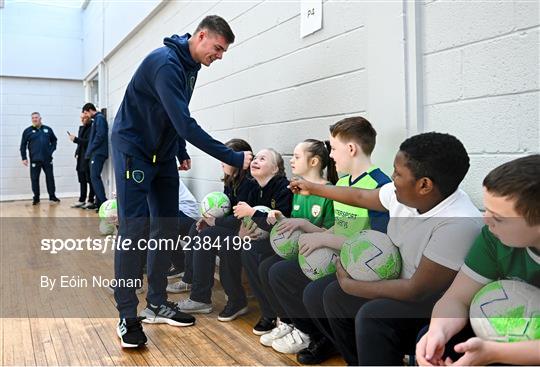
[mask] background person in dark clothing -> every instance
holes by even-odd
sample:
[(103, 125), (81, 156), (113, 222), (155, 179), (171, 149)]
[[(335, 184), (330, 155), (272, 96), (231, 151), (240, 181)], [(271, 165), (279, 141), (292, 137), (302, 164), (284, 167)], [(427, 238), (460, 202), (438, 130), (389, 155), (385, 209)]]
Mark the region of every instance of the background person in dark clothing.
[(95, 194), (91, 184), (89, 160), (84, 157), (87, 149), (92, 122), (90, 118), (83, 113), (80, 114), (81, 121), (82, 125), (79, 127), (78, 136), (69, 133), (69, 138), (73, 143), (78, 144), (75, 153), (75, 157), (77, 161), (76, 168), (79, 184), (80, 182), (80, 196), (78, 201), (71, 206), (75, 208), (95, 209), (94, 198)]
[(32, 186), (32, 190), (34, 195), (32, 204), (35, 205), (40, 202), (40, 194), (39, 179), (42, 168), (45, 172), (47, 189), (50, 201), (57, 203), (61, 201), (55, 195), (55, 185), (53, 173), (52, 158), (53, 153), (56, 149), (57, 139), (52, 129), (46, 125), (42, 125), (39, 112), (33, 112), (31, 115), (32, 121), (32, 125), (24, 130), (22, 136), (20, 150), (23, 165), (28, 166), (29, 163), (27, 158), (26, 149), (30, 154), (30, 173)]
[(104, 163), (108, 157), (108, 124), (103, 114), (97, 111), (95, 106), (91, 103), (87, 103), (83, 107), (82, 111), (85, 116), (93, 120), (91, 126), (89, 140), (85, 156), (89, 160), (90, 166), (90, 171), (91, 183), (96, 196), (95, 206), (97, 211), (100, 205), (107, 200), (101, 174)]

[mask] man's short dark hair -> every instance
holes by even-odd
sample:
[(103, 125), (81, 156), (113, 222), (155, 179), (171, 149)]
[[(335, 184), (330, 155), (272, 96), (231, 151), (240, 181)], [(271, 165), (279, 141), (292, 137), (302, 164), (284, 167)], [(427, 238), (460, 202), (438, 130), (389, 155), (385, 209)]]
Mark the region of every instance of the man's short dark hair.
[(215, 33), (224, 37), (227, 43), (230, 44), (234, 43), (235, 36), (230, 27), (228, 23), (221, 17), (217, 15), (209, 15), (204, 18), (197, 27), (195, 34), (203, 29), (207, 29), (211, 32)]
[(443, 197), (447, 197), (456, 191), (468, 171), (470, 164), (469, 157), (465, 148), (461, 142), (455, 137), (449, 134), (433, 132), (429, 132), (410, 137), (401, 144), (399, 149), (405, 156), (407, 160), (407, 166), (417, 180), (423, 177), (431, 179), (438, 189)]
[(369, 121), (363, 117), (357, 116), (343, 119), (330, 126), (330, 132), (332, 137), (355, 142), (360, 145), (361, 148), (365, 155), (370, 156), (375, 147), (377, 133)]
[(31, 116), (36, 115), (40, 116), (40, 113), (38, 112), (33, 112), (32, 111)]
[(86, 103), (82, 108), (82, 112), (91, 111), (97, 111), (95, 105), (91, 103)]
[(491, 171), (483, 180), (483, 185), (490, 193), (500, 197), (504, 197), (515, 200), (515, 207), (516, 212), (525, 218), (526, 221), (530, 226), (540, 224), (540, 154), (534, 154), (526, 157), (519, 158), (501, 165)]

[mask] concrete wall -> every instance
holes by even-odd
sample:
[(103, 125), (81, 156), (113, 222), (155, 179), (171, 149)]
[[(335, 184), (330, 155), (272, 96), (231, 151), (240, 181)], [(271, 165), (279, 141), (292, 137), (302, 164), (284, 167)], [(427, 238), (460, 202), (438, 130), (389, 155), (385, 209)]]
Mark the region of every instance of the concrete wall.
[(425, 3), (423, 7), (423, 48), (425, 99), (425, 130), (446, 131), (459, 137), (464, 143), (471, 157), (471, 169), (464, 182), (464, 188), (480, 206), (482, 179), (490, 170), (504, 162), (532, 152), (540, 152), (539, 121), (539, 2), (518, 0), (481, 2), (439, 1)]
[[(30, 181), (29, 168), (22, 166), (19, 148), (23, 130), (32, 124), (30, 114), (35, 111), (40, 112), (42, 117), (42, 123), (52, 128), (58, 138), (57, 149), (53, 156), (53, 161), (57, 192), (59, 197), (72, 196), (78, 196), (79, 190), (75, 168), (76, 163), (74, 158), (75, 144), (68, 140), (66, 130), (76, 134), (78, 130), (80, 109), (83, 98), (83, 89), (80, 81), (4, 77), (0, 77), (0, 82), (2, 86), (0, 90), (0, 121), (0, 200), (31, 199), (32, 195)], [(44, 173), (41, 177), (41, 195), (43, 199), (47, 198)]]
[(465, 180), (463, 187), (481, 205), (481, 181), (489, 171), (500, 164), (526, 154), (540, 151), (539, 122), (539, 66), (538, 33), (540, 24), (538, 2), (514, 1), (470, 2), (449, 2), (439, 1), (428, 3), (423, 7), (424, 23), (425, 102), (426, 130), (436, 130), (447, 131), (459, 137), (464, 143), (471, 156), (471, 169)]

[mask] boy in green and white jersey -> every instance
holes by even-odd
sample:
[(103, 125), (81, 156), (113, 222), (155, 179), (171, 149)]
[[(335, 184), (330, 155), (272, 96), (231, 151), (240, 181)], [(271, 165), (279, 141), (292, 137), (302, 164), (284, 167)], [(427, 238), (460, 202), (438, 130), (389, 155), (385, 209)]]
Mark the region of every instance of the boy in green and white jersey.
[(434, 307), (429, 328), (419, 341), (416, 348), (416, 357), (419, 365), (438, 365), (454, 363), (461, 365), (484, 365), (491, 364), (540, 365), (540, 339), (507, 343), (488, 341), (475, 337), (469, 323), (469, 307), (474, 296), (487, 283), (503, 279), (519, 280), (540, 288), (540, 155), (536, 154), (506, 163), (492, 170), (483, 181), (484, 190), (483, 197), (485, 208), (484, 218), (486, 225), (474, 243), (453, 283)]

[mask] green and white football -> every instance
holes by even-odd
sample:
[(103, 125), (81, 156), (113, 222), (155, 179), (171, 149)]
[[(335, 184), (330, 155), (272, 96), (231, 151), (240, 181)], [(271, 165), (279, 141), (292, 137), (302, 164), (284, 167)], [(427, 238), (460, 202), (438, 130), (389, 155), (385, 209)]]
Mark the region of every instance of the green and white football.
[(299, 265), (304, 273), (309, 279), (314, 280), (318, 279), (336, 272), (336, 268), (335, 264), (337, 260), (338, 254), (337, 252), (327, 247), (322, 247), (315, 250), (307, 256), (301, 255), (298, 256)]
[(340, 252), (340, 259), (343, 267), (353, 279), (365, 281), (374, 281), (386, 279), (395, 279), (399, 277), (401, 272), (401, 257), (398, 249), (387, 235), (381, 232), (373, 230), (365, 230), (345, 241)]
[(477, 292), (470, 305), (470, 321), (475, 334), (482, 339), (501, 342), (508, 342), (532, 340), (540, 340), (540, 289), (525, 282), (512, 280), (500, 280), (488, 284)]
[(270, 233), (270, 243), (276, 254), (285, 259), (290, 260), (295, 259), (298, 255), (298, 251), (299, 247), (298, 242), (300, 235), (304, 232), (297, 230), (280, 234), (277, 233), (277, 229), (278, 225), (276, 224), (272, 229)]
[(229, 198), (224, 193), (220, 192), (211, 192), (204, 197), (201, 201), (200, 206), (200, 211), (202, 216), (209, 216), (217, 218), (222, 217), (230, 213), (231, 207)]

